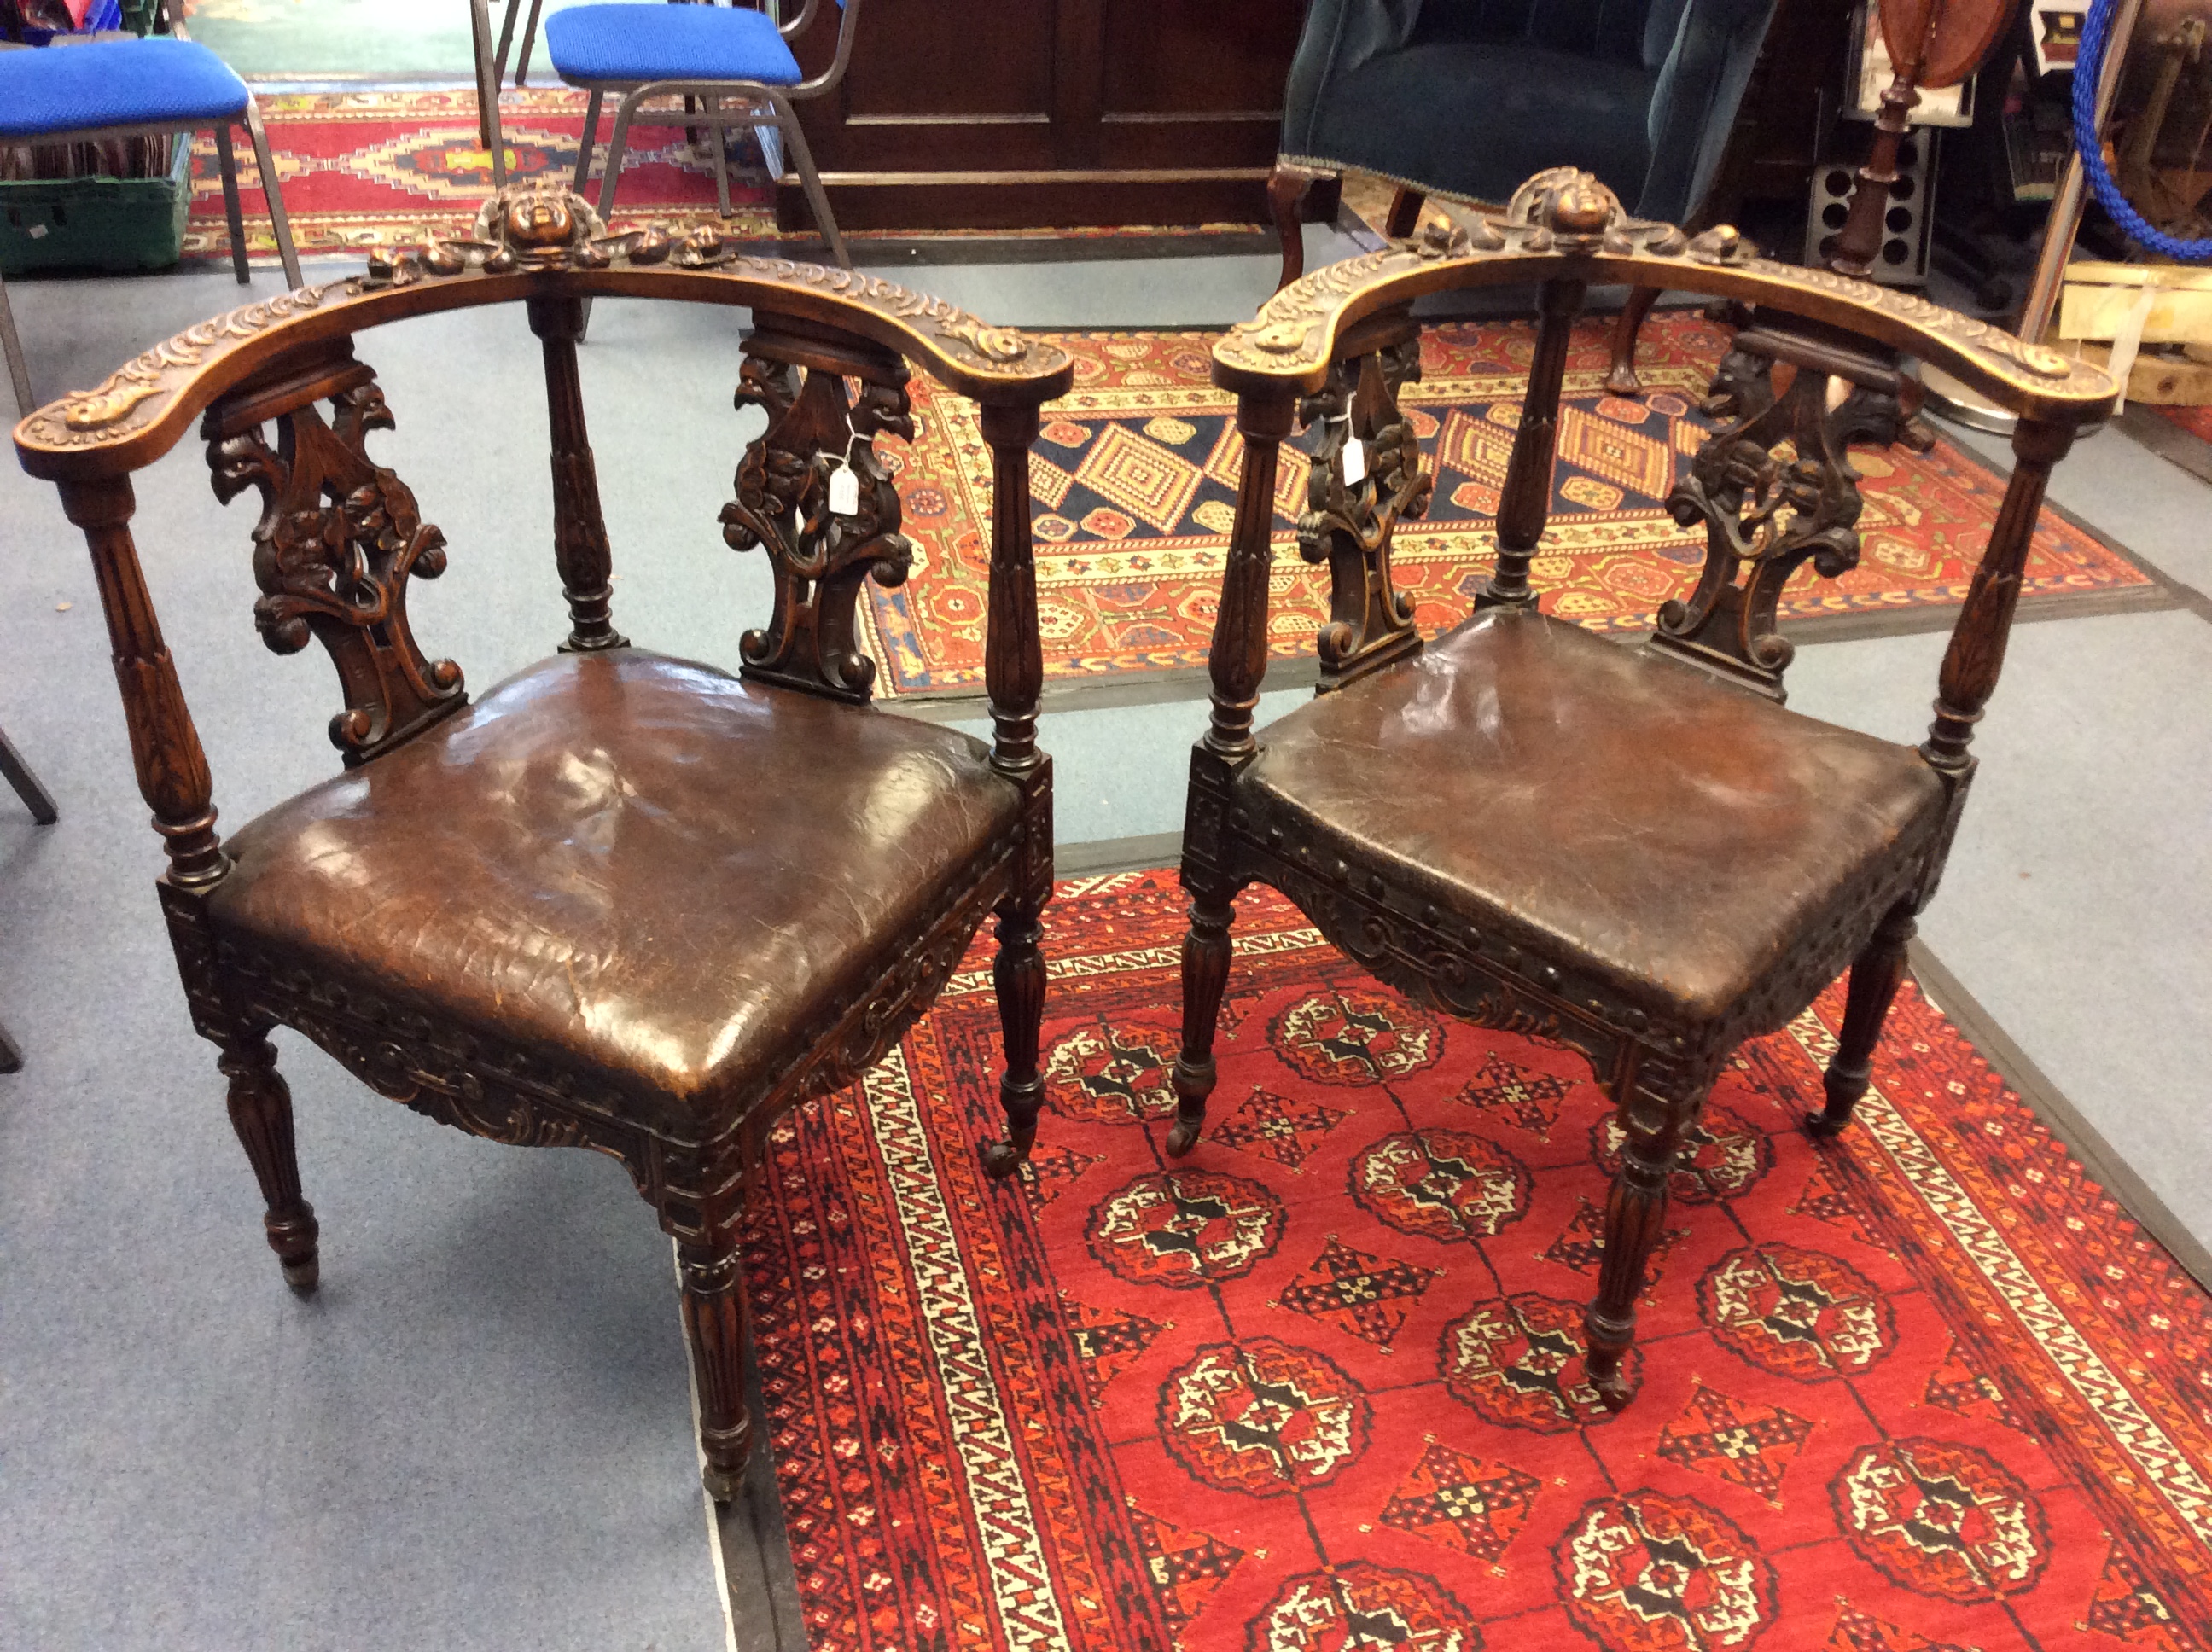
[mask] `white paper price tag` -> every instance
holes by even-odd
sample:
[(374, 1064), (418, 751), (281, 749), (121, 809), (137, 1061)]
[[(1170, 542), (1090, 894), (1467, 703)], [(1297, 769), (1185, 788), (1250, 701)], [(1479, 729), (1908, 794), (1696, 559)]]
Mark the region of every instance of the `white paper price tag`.
[(1343, 479), (1346, 486), (1355, 486), (1367, 477), (1367, 463), (1364, 443), (1355, 437), (1348, 437), (1341, 453)]
[(830, 475), (828, 489), (828, 508), (833, 514), (853, 515), (858, 512), (860, 506), (860, 489), (858, 475), (848, 466), (841, 464)]

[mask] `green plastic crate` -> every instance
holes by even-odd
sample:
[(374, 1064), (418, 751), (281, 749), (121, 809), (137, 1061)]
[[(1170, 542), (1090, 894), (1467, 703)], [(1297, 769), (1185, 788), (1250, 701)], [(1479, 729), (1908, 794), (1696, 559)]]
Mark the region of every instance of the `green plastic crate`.
[(178, 135), (170, 173), (165, 178), (123, 179), (102, 177), (0, 183), (0, 275), (11, 277), (44, 270), (72, 269), (126, 272), (168, 267), (179, 258), (189, 212), (191, 136)]

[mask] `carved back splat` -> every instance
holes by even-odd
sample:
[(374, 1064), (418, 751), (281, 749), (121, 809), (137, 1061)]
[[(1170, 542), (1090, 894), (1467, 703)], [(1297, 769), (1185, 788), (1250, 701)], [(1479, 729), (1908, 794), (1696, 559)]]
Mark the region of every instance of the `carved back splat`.
[[(858, 646), (855, 609), (860, 584), (872, 574), (885, 587), (902, 584), (911, 568), (912, 546), (899, 532), (902, 505), (896, 490), (871, 440), (884, 431), (913, 439), (905, 363), (859, 339), (757, 313), (735, 401), (766, 410), (769, 427), (747, 449), (736, 474), (736, 497), (721, 513), (725, 539), (734, 550), (764, 549), (771, 562), (776, 594), (769, 626), (743, 635), (741, 675), (858, 702), (868, 699), (875, 666)], [(856, 484), (851, 510), (834, 509), (833, 477), (848, 466)], [(860, 384), (857, 401), (848, 392), (848, 377)]]
[[(1309, 563), (1328, 562), (1331, 570), (1332, 616), (1316, 636), (1323, 692), (1421, 648), (1412, 604), (1395, 588), (1389, 563), (1393, 534), (1400, 519), (1421, 518), (1428, 508), (1434, 477), (1422, 468), (1418, 437), (1397, 404), (1401, 389), (1420, 378), (1419, 340), (1408, 321), (1405, 336), (1333, 364), (1328, 386), (1299, 404), (1301, 424), (1323, 424), (1309, 480), (1309, 507), (1297, 523), (1299, 552)], [(1356, 483), (1345, 481), (1345, 453), (1354, 441), (1360, 442), (1364, 472)]]
[[(349, 341), (343, 357), (266, 376), (211, 406), (204, 424), (215, 495), (226, 504), (251, 485), (261, 490), (264, 509), (253, 531), (257, 629), (275, 653), (297, 653), (313, 635), (329, 650), (348, 708), (331, 719), (329, 733), (349, 768), (363, 763), (459, 708), (466, 701), (460, 669), (451, 660), (429, 660), (416, 644), (408, 621), (404, 598), (410, 577), (436, 578), (447, 567), (444, 535), (421, 519), (411, 489), (365, 453), (365, 435), (395, 425), (370, 369), (350, 360)], [(326, 395), (336, 417), (326, 423), (313, 404)], [(262, 427), (272, 416), (277, 425), (277, 445), (270, 446)]]
[(1776, 629), (1779, 593), (1797, 568), (1809, 559), (1822, 577), (1835, 578), (1857, 566), (1860, 545), (1855, 525), (1863, 506), (1847, 450), (1851, 442), (1887, 443), (1902, 439), (1911, 389), (1893, 366), (1792, 319), (1781, 325), (1750, 327), (1739, 334), (1715, 380), (1704, 411), (1735, 421), (1706, 441), (1668, 497), (1668, 508), (1680, 525), (1705, 524), (1708, 556), (1699, 582), (1688, 598), (1662, 604), (1651, 643), (1781, 702), (1786, 698), (1783, 680), (1795, 647)]

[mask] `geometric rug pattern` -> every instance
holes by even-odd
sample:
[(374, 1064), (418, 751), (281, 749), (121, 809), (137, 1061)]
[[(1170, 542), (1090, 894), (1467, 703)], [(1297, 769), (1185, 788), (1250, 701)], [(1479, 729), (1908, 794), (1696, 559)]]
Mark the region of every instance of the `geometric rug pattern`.
[(1744, 1052), (1717, 1087), (1683, 1163), (1640, 1315), (1634, 1404), (1610, 1415), (1585, 1380), (1580, 1312), (1595, 1282), (1613, 1131), (1588, 1069), (1562, 1050), (1440, 1017), (1364, 976), (1272, 894), (1242, 896), (1208, 1132), (1186, 1159), (1164, 1157), (1183, 897), (1168, 872), (1066, 883), (1047, 913), (1046, 1109), (1030, 1167), (1009, 1184), (984, 1177), (975, 1146), (997, 1132), (998, 1036), (987, 945), (973, 951), (931, 1014), (859, 1084), (791, 1114), (772, 1135), (745, 1252), (769, 1436), (811, 1645), (826, 1652), (926, 1646), (1304, 1652), (1320, 1648), (1808, 1652), (2209, 1652), (2212, 1643), (2212, 1303), (2096, 1185), (1909, 983), (1898, 999), (1855, 1129), (1817, 1148), (1797, 1127), (1833, 1045), (1840, 993)]
[[(1240, 450), (1232, 398), (1209, 384), (1211, 334), (1056, 334), (1075, 362), (1075, 388), (1047, 408), (1031, 469), (1040, 619), (1048, 678), (1197, 667), (1205, 664), (1234, 506)], [(1712, 428), (1694, 411), (1729, 334), (1691, 310), (1656, 313), (1644, 327), (1638, 366), (1649, 393), (1638, 402), (1605, 394), (1605, 324), (1593, 320), (1576, 328), (1566, 375), (1550, 524), (1531, 573), (1547, 611), (1606, 631), (1648, 629), (1661, 602), (1689, 591), (1703, 562), (1703, 532), (1680, 527), (1662, 508), (1676, 471)], [(1494, 518), (1534, 337), (1528, 322), (1432, 325), (1423, 335), (1424, 379), (1401, 395), (1437, 482), (1427, 518), (1400, 525), (1393, 567), (1425, 634), (1462, 619), (1495, 559)], [(905, 471), (905, 530), (917, 543), (915, 572), (896, 591), (869, 586), (870, 643), (889, 692), (974, 691), (981, 685), (988, 573), (988, 454), (975, 409), (915, 376), (916, 440), (895, 454)], [(1948, 440), (1926, 454), (1858, 449), (1852, 461), (1864, 478), (1859, 568), (1833, 581), (1802, 568), (1783, 596), (1784, 621), (1960, 604), (2003, 493), (2004, 479)], [(1294, 544), (1309, 463), (1287, 442), (1279, 475), (1268, 635), (1274, 657), (1310, 656), (1328, 608), (1326, 569), (1304, 564)], [(2128, 558), (2051, 511), (2044, 512), (2028, 561), (2022, 593), (2046, 598), (2149, 584)]]

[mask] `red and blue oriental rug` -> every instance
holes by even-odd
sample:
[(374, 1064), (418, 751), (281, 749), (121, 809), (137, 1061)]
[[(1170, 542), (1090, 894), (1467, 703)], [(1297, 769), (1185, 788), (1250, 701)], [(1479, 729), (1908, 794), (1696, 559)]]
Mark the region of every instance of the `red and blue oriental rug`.
[(1048, 914), (1048, 1113), (1025, 1181), (987, 1181), (973, 1144), (996, 1133), (997, 1022), (982, 947), (918, 1029), (857, 1088), (797, 1114), (775, 1136), (750, 1254), (769, 1431), (811, 1644), (824, 1652), (944, 1648), (1449, 1652), (2205, 1652), (2212, 1633), (2212, 1318), (2205, 1293), (2097, 1188), (1934, 1007), (1907, 987), (1892, 1018), (1858, 1128), (1819, 1150), (1798, 1129), (1838, 1023), (1838, 994), (1744, 1053), (1717, 1091), (1685, 1165), (1641, 1318), (1639, 1398), (1610, 1417), (1583, 1381), (1581, 1329), (1615, 1138), (1600, 1090), (1565, 1052), (1437, 1017), (1365, 977), (1272, 895), (1243, 899), (1209, 1132), (1187, 1160), (1164, 1158), (1183, 902), (1169, 874), (1146, 872), (1066, 884)]

